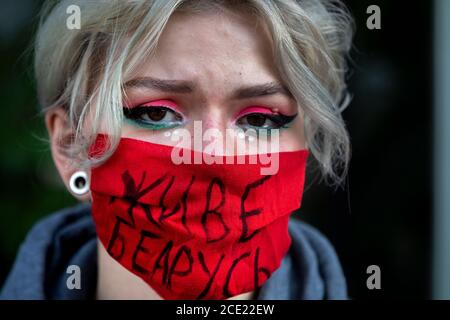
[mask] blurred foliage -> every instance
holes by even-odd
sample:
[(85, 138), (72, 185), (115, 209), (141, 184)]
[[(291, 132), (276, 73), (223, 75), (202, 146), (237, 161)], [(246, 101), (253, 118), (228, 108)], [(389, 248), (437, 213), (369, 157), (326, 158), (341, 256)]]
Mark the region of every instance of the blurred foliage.
[[(38, 219), (54, 211), (75, 203), (74, 199), (65, 189), (54, 167), (49, 150), (43, 116), (40, 111), (36, 97), (35, 86), (32, 71), (32, 51), (30, 47), (37, 19), (32, 18), (18, 30), (12, 42), (1, 42), (0, 79), (0, 100), (2, 104), (2, 115), (0, 129), (0, 143), (1, 147), (0, 170), (2, 179), (0, 213), (0, 285), (9, 270), (20, 244), (29, 230)], [(33, 10), (36, 14), (38, 5)]]

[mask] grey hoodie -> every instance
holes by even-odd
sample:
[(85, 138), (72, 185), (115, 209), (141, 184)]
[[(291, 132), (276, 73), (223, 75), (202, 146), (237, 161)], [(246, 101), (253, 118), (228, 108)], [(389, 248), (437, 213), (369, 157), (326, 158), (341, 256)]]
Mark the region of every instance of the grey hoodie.
[[(43, 219), (34, 226), (27, 236), (20, 249), (12, 269), (0, 293), (0, 299), (94, 299), (97, 285), (97, 238), (94, 224), (91, 215), (90, 205), (85, 204), (80, 205), (57, 212)], [(291, 218), (289, 226), (289, 231), (292, 238), (292, 245), (280, 266), (264, 284), (258, 292), (257, 300), (328, 299), (347, 299), (347, 291), (345, 279), (335, 251), (325, 237), (311, 226), (300, 220)], [(82, 271), (81, 282), (81, 289), (68, 290), (66, 283), (68, 276), (66, 270), (69, 265), (78, 265)]]

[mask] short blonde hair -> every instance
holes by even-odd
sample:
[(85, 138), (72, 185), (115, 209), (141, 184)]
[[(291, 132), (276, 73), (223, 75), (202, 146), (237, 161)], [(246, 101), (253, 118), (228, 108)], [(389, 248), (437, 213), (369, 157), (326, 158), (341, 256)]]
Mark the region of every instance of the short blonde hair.
[[(123, 116), (122, 103), (124, 96), (124, 84), (130, 75), (138, 69), (140, 62), (154, 53), (160, 35), (174, 12), (195, 12), (214, 9), (246, 10), (263, 22), (270, 32), (273, 43), (274, 62), (286, 85), (295, 98), (304, 115), (305, 136), (311, 153), (320, 166), (323, 176), (329, 182), (339, 185), (345, 177), (350, 157), (350, 146), (349, 137), (341, 113), (348, 103), (348, 96), (345, 80), (347, 68), (346, 57), (351, 47), (353, 31), (353, 22), (347, 10), (340, 1), (324, 0), (119, 0), (112, 1), (92, 0), (63, 0), (59, 1), (47, 1), (44, 5), (35, 44), (35, 71), (39, 101), (44, 111), (63, 106), (67, 112), (73, 135), (69, 141), (62, 145), (76, 161), (76, 166), (90, 166), (103, 162), (113, 153), (120, 139)], [(100, 159), (88, 159), (88, 149), (99, 132), (100, 122), (107, 127), (107, 133), (111, 138), (107, 151)], [(81, 8), (81, 29), (70, 30), (66, 28), (67, 6), (76, 4)]]

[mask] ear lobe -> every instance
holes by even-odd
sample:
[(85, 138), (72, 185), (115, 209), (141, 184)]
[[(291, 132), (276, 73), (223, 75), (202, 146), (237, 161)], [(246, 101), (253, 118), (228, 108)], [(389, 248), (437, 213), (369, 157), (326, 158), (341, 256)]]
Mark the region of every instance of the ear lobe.
[[(66, 148), (72, 141), (74, 133), (69, 123), (67, 113), (61, 106), (55, 109), (47, 111), (45, 117), (45, 121), (49, 137), (52, 157), (55, 164), (56, 168), (66, 187), (70, 192), (70, 188), (68, 187), (70, 178), (77, 169), (73, 165), (73, 159), (66, 153)], [(73, 195), (80, 200), (86, 200), (90, 199), (90, 195), (88, 194), (81, 196)], [(88, 180), (90, 174), (88, 172)]]

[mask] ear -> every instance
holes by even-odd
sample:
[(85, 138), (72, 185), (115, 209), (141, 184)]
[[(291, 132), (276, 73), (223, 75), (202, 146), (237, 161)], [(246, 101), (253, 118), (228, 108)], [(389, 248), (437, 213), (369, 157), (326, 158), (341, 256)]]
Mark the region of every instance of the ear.
[[(90, 193), (80, 196), (76, 195), (72, 193), (69, 187), (69, 183), (70, 177), (78, 170), (73, 165), (73, 161), (63, 147), (72, 142), (73, 132), (69, 125), (67, 112), (61, 107), (47, 111), (45, 117), (45, 121), (49, 137), (52, 157), (58, 172), (68, 190), (78, 199), (82, 201), (90, 200)], [(89, 181), (90, 178), (90, 172), (87, 172)]]

